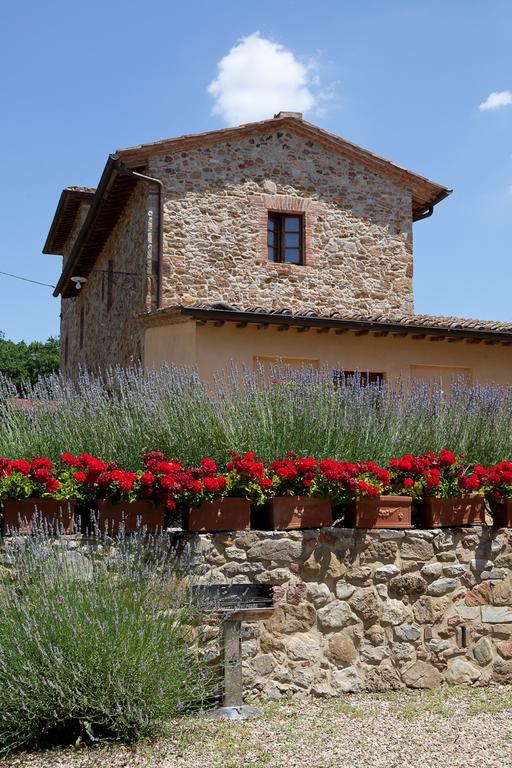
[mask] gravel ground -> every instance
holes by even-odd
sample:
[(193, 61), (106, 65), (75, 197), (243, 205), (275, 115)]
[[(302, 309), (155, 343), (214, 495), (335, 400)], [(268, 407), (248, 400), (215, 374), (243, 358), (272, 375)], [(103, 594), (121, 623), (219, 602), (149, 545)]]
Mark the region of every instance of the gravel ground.
[(444, 689), (434, 692), (398, 692), (376, 695), (360, 695), (348, 698), (266, 704), (262, 718), (245, 722), (211, 721), (196, 716), (171, 722), (161, 738), (132, 747), (104, 746), (94, 749), (63, 749), (12, 756), (0, 761), (0, 768), (179, 768), (330, 768), (417, 768), (505, 768), (512, 765), (512, 689), (499, 687), (486, 689)]

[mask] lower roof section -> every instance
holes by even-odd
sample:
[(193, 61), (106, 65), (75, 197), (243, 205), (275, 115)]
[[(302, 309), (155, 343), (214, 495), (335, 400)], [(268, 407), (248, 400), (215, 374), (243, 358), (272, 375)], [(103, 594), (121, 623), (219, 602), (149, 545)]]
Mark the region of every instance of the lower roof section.
[(464, 339), (474, 342), (499, 343), (512, 347), (512, 324), (494, 321), (415, 314), (390, 316), (354, 314), (350, 315), (334, 312), (327, 314), (319, 314), (309, 310), (295, 311), (288, 309), (279, 309), (271, 311), (258, 307), (243, 309), (225, 303), (219, 302), (210, 304), (200, 303), (185, 306), (177, 305), (169, 306), (140, 316), (139, 320), (146, 327), (162, 325), (187, 319), (202, 323), (213, 322), (217, 324), (236, 323), (240, 328), (252, 323), (262, 326), (277, 326), (283, 329), (291, 327), (302, 328), (332, 329), (339, 333), (352, 331), (359, 335), (363, 335), (371, 333), (375, 336), (411, 336), (417, 339), (434, 338), (451, 340)]

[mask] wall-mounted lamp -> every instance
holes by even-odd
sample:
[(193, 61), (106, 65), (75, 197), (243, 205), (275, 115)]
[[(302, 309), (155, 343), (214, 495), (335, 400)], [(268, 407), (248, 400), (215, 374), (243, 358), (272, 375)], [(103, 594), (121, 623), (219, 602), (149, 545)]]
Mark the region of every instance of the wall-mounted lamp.
[[(135, 272), (118, 271), (113, 270), (93, 269), (90, 271), (113, 275), (136, 276), (139, 274)], [(74, 283), (77, 290), (80, 290), (83, 284), (87, 282), (88, 278), (81, 276), (70, 276), (70, 280)]]
[(74, 283), (77, 290), (80, 290), (82, 286), (86, 281), (87, 283), (87, 278), (86, 278), (82, 276), (72, 276), (71, 275), (70, 280)]

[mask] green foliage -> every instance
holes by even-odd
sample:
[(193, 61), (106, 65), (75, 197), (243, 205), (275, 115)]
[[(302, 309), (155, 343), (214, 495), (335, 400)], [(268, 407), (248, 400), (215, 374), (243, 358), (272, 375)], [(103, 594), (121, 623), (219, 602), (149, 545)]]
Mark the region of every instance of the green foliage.
[(0, 478), (0, 500), (8, 498), (17, 499), (28, 499), (33, 495), (34, 489), (34, 482), (29, 478), (20, 473), (13, 473), (12, 475)]
[(0, 380), (0, 456), (28, 459), (41, 454), (56, 461), (63, 450), (76, 454), (87, 452), (131, 470), (139, 467), (143, 452), (156, 449), (192, 465), (206, 455), (223, 464), (231, 452), (253, 451), (263, 460), (281, 459), (289, 450), (319, 458), (384, 462), (408, 452), (416, 454), (444, 449), (464, 453), (467, 461), (486, 465), (512, 457), (512, 388), (457, 384), (448, 397), (439, 386), (430, 387), (423, 383), (396, 382), (383, 387), (361, 385), (356, 376), (333, 382), (331, 371), (298, 371), (276, 372), (273, 384), (265, 384), (260, 374), (235, 369), (225, 372), (214, 385), (200, 383), (195, 372), (170, 366), (146, 373), (137, 368), (113, 370), (103, 377), (83, 373), (75, 382), (56, 375), (28, 389), (26, 394), (38, 404), (30, 411), (19, 411), (8, 402), (13, 385)]
[[(122, 541), (109, 552), (107, 540), (100, 540), (66, 552), (66, 539), (38, 537), (13, 540), (3, 554), (4, 578), (0, 592), (0, 753), (37, 745), (105, 737), (130, 741), (149, 734), (166, 719), (198, 706), (213, 692), (214, 675), (199, 655), (195, 628), (199, 615), (191, 600), (187, 584), (178, 577), (168, 541), (163, 537), (148, 541), (138, 537)], [(12, 571), (12, 579), (5, 580), (6, 567)]]
[(57, 370), (59, 366), (59, 339), (51, 337), (45, 342), (32, 342), (27, 344), (23, 341), (16, 343), (6, 339), (0, 331), (0, 373), (10, 379), (20, 393), (25, 383), (35, 384), (41, 377), (45, 377)]

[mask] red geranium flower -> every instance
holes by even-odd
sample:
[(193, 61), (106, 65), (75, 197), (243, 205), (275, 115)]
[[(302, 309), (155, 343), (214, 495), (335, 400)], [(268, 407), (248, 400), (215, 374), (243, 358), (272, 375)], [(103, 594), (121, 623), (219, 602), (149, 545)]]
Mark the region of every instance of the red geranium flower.
[(10, 466), (13, 472), (19, 473), (27, 476), (30, 471), (30, 465), (28, 461), (22, 460), (13, 460), (10, 462)]

